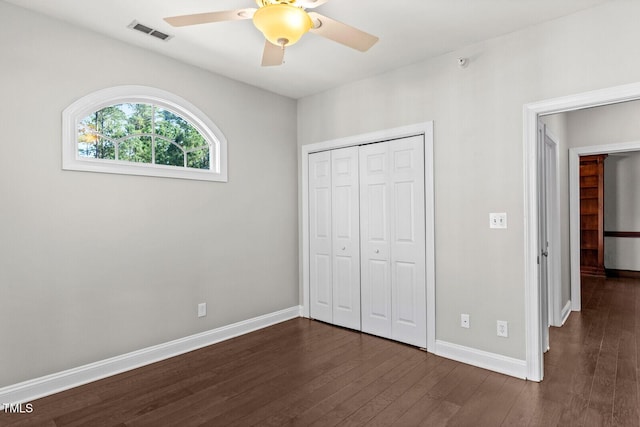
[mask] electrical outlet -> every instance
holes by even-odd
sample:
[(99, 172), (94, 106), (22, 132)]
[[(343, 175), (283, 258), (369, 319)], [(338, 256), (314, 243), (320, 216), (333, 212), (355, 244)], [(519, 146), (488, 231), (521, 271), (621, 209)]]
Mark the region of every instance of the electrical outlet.
[(502, 337), (508, 337), (508, 322), (499, 320), (497, 322), (497, 336)]
[(460, 326), (463, 328), (470, 328), (470, 318), (469, 314), (461, 314), (460, 319)]
[(199, 303), (197, 307), (198, 315), (198, 317), (202, 317), (206, 316), (207, 309), (206, 308), (206, 303)]
[(489, 214), (490, 220), (490, 228), (497, 228), (506, 229), (507, 227), (507, 214), (505, 213), (491, 213)]

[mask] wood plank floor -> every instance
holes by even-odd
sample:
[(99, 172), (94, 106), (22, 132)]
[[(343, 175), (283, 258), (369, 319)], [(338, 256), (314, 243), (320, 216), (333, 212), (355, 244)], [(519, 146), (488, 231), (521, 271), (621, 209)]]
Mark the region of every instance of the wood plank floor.
[(583, 312), (571, 314), (566, 326), (551, 330), (551, 350), (545, 355), (545, 380), (540, 383), (523, 381), (435, 356), (408, 346), (305, 319), (297, 319), (180, 356), (35, 401), (32, 414), (0, 414), (0, 426), (286, 426), (358, 426), (419, 426), (504, 426), (537, 425), (640, 426), (638, 382), (640, 331), (640, 279), (596, 279), (584, 277), (583, 282)]

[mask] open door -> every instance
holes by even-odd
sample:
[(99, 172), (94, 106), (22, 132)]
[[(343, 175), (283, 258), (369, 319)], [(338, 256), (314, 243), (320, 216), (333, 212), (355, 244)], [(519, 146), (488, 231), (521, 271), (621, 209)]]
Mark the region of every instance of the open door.
[(539, 250), (538, 257), (541, 315), (541, 336), (544, 353), (549, 350), (549, 265), (548, 263), (549, 257), (548, 202), (548, 179), (547, 172), (549, 164), (548, 159), (548, 152), (545, 141), (546, 131), (546, 125), (539, 121), (538, 132), (538, 222), (538, 246)]

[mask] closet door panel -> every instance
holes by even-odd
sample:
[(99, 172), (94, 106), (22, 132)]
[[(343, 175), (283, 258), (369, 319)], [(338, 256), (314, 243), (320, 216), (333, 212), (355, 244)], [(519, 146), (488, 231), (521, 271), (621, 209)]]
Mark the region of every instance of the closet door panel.
[(417, 136), (388, 142), (392, 167), (390, 168), (391, 194), (393, 209), (393, 224), (391, 228), (390, 250), (391, 254), (392, 321), (392, 339), (426, 348), (426, 342), (425, 227), (424, 170), (423, 136)]
[(389, 205), (390, 192), (388, 147), (386, 143), (379, 143), (360, 147), (360, 200), (361, 212), (360, 219), (362, 276), (361, 281), (362, 303), (362, 331), (384, 337), (391, 338), (392, 314), (392, 302), (390, 260), (390, 237), (389, 226), (392, 212)]
[(381, 260), (369, 259), (368, 265), (369, 281), (369, 298), (368, 305), (370, 317), (382, 321), (387, 324), (381, 329), (389, 332), (384, 333), (390, 336), (391, 309), (389, 287), (388, 285), (390, 277), (389, 270), (389, 263), (385, 260)]
[(368, 199), (367, 207), (368, 209), (368, 239), (370, 244), (379, 244), (384, 245), (380, 248), (386, 248), (388, 238), (387, 215), (387, 200), (388, 186), (386, 182), (369, 184), (366, 190)]
[(359, 211), (359, 189), (358, 147), (351, 147), (331, 151), (332, 177), (332, 212), (333, 290), (333, 324), (360, 330), (361, 325), (360, 318), (360, 282)]
[(318, 320), (331, 321), (331, 318), (323, 316), (323, 311), (327, 310), (331, 310), (332, 304), (331, 273), (331, 262), (329, 256), (322, 254), (316, 254), (314, 261), (314, 266), (316, 270), (315, 279), (316, 285), (315, 298), (315, 302), (318, 307), (312, 317), (318, 319)]
[(333, 323), (333, 293), (332, 282), (333, 278), (332, 259), (332, 217), (331, 174), (331, 157), (329, 152), (313, 153), (309, 157), (309, 223), (310, 249), (310, 317), (318, 320)]
[(394, 294), (394, 306), (396, 309), (396, 316), (393, 317), (397, 322), (412, 326), (416, 325), (416, 307), (414, 299), (417, 285), (416, 280), (416, 267), (414, 263), (395, 262), (395, 269), (396, 290)]

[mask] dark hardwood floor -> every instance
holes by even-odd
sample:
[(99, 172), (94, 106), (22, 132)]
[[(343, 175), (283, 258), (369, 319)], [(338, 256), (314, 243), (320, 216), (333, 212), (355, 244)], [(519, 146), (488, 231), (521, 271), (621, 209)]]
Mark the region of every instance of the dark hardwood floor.
[(583, 282), (583, 312), (571, 314), (566, 326), (551, 330), (551, 350), (545, 355), (545, 379), (540, 383), (524, 381), (438, 357), (408, 346), (305, 319), (296, 319), (212, 346), (35, 401), (32, 414), (0, 414), (0, 426), (244, 426), (248, 425), (271, 426), (298, 425), (331, 426), (377, 425), (418, 426), (492, 426), (639, 425), (638, 350), (640, 327), (640, 279), (599, 279), (584, 277)]

